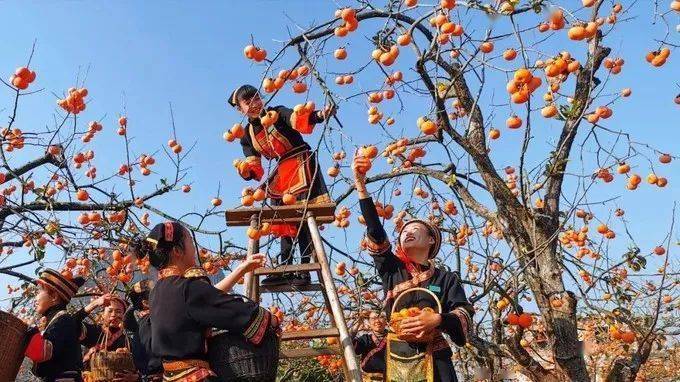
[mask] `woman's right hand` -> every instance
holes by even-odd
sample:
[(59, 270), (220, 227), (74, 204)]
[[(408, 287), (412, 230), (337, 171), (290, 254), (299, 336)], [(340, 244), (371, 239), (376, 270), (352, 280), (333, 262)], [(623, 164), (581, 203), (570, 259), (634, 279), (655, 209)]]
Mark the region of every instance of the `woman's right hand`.
[(355, 181), (355, 187), (359, 193), (361, 198), (365, 197), (366, 189), (366, 174), (370, 169), (372, 165), (371, 161), (369, 158), (359, 155), (355, 155), (354, 160), (353, 158), (352, 168)]
[(100, 307), (105, 306), (110, 302), (111, 296), (108, 292), (91, 301), (85, 308), (85, 312), (89, 314), (97, 308)]
[(243, 271), (245, 273), (247, 273), (264, 266), (266, 261), (266, 256), (261, 253), (256, 253), (248, 256), (239, 266)]

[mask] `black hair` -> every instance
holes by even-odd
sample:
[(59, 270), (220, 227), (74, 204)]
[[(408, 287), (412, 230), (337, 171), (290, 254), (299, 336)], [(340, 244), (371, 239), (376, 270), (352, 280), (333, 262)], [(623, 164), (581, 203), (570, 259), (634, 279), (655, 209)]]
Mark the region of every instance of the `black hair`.
[[(141, 259), (148, 256), (151, 264), (157, 269), (161, 269), (167, 266), (173, 248), (178, 247), (183, 249), (184, 245), (184, 241), (185, 230), (182, 225), (176, 222), (167, 222), (156, 224), (143, 241), (136, 244), (136, 249), (137, 257)], [(171, 226), (166, 230), (166, 225)], [(172, 237), (168, 237), (171, 233)]]
[(258, 94), (258, 90), (254, 86), (247, 84), (242, 85), (233, 91), (230, 96), (228, 102), (232, 107), (238, 107), (239, 101), (241, 100), (250, 98)]

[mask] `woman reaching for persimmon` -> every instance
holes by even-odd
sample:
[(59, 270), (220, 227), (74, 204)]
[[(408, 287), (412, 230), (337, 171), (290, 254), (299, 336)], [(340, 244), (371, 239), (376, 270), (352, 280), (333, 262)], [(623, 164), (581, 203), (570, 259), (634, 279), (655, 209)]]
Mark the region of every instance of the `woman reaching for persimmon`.
[(441, 313), (429, 306), (422, 309), (421, 303), (427, 298), (413, 298), (417, 293), (399, 301), (411, 301), (415, 305), (403, 309), (399, 306), (398, 337), (406, 340), (392, 340), (388, 343), (386, 380), (397, 381), (409, 380), (415, 374), (424, 373), (425, 381), (457, 381), (452, 359), (452, 350), (441, 333), (446, 333), (456, 345), (463, 346), (467, 341), (472, 322), (473, 308), (467, 299), (458, 274), (435, 267), (433, 259), (439, 254), (442, 238), (440, 229), (430, 222), (417, 219), (409, 220), (399, 227), (396, 244), (393, 248), (378, 215), (375, 205), (366, 188), (366, 174), (371, 166), (371, 159), (361, 156), (355, 156), (352, 167), (361, 210), (367, 226), (367, 233), (362, 244), (373, 258), (376, 270), (381, 279), (385, 295), (384, 308), (391, 323), (398, 317), (392, 317), (393, 306), (402, 293), (419, 287), (430, 291), (424, 294), (436, 296), (441, 306)]

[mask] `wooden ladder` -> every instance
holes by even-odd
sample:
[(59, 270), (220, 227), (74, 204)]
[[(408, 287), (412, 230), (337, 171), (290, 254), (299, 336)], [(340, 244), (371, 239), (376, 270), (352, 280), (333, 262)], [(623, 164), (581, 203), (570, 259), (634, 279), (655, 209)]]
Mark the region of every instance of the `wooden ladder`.
[[(345, 381), (362, 382), (361, 372), (334, 282), (317, 223), (329, 223), (334, 221), (335, 203), (327, 204), (318, 204), (283, 206), (265, 206), (261, 208), (242, 208), (227, 210), (226, 219), (228, 226), (249, 226), (257, 229), (259, 223), (268, 222), (272, 224), (293, 224), (298, 225), (306, 220), (312, 238), (314, 250), (309, 264), (285, 265), (274, 268), (261, 268), (249, 273), (245, 276), (244, 289), (247, 296), (255, 301), (260, 301), (260, 293), (276, 293), (318, 291), (322, 292), (329, 315), (331, 327), (327, 328), (295, 332), (283, 332), (281, 340), (285, 341), (335, 337), (339, 338), (339, 345), (317, 348), (281, 349), (281, 358), (293, 358), (314, 357), (320, 355), (342, 355)], [(259, 280), (261, 276), (293, 272), (316, 272), (319, 282), (299, 287), (290, 285), (272, 286), (260, 285)], [(259, 240), (249, 239), (247, 251), (251, 254), (259, 252)]]

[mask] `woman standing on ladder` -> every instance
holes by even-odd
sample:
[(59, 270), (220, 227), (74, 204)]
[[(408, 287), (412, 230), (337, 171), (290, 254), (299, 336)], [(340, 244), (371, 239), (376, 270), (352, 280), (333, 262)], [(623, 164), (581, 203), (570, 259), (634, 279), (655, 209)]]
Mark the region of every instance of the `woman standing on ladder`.
[[(473, 308), (466, 297), (458, 273), (435, 268), (433, 260), (438, 254), (441, 244), (441, 233), (438, 227), (426, 221), (417, 219), (408, 221), (400, 227), (396, 247), (393, 251), (372, 199), (366, 189), (366, 173), (371, 167), (370, 159), (359, 156), (354, 159), (353, 168), (356, 189), (359, 195), (361, 210), (367, 226), (367, 234), (364, 240), (364, 244), (373, 258), (376, 270), (381, 279), (385, 295), (384, 307), (389, 319), (393, 305), (402, 292), (415, 288), (425, 288), (436, 295), (442, 307), (442, 313), (423, 312), (416, 316), (403, 319), (400, 323), (401, 333), (421, 338), (427, 333), (434, 331), (435, 335), (427, 344), (396, 340), (392, 351), (388, 342), (386, 358), (386, 381), (399, 381), (410, 380), (414, 372), (425, 371), (425, 375), (419, 377), (428, 382), (451, 382), (457, 380), (452, 360), (452, 350), (441, 333), (447, 333), (456, 345), (463, 346), (467, 341), (472, 322)], [(417, 361), (407, 360), (409, 354), (427, 354)]]
[[(277, 160), (276, 168), (266, 182), (266, 194), (271, 200), (273, 205), (280, 205), (307, 202), (311, 204), (331, 202), (317, 159), (311, 148), (303, 139), (301, 133), (310, 134), (315, 124), (320, 123), (335, 114), (335, 108), (330, 106), (322, 110), (310, 110), (303, 107), (292, 110), (282, 106), (264, 107), (263, 102), (256, 88), (250, 85), (243, 85), (233, 91), (228, 103), (249, 119), (240, 142), (246, 159), (234, 163), (241, 177), (246, 180), (261, 180), (264, 174), (261, 157)], [(279, 264), (293, 264), (293, 239), (297, 237), (300, 251), (301, 263), (309, 263), (312, 249), (312, 240), (307, 226), (303, 224), (299, 230), (296, 225), (283, 224), (272, 226), (272, 233), (281, 238), (281, 250), (279, 256)], [(309, 284), (310, 278), (308, 273), (269, 276), (262, 281), (263, 285), (280, 285), (287, 284), (301, 286)]]

